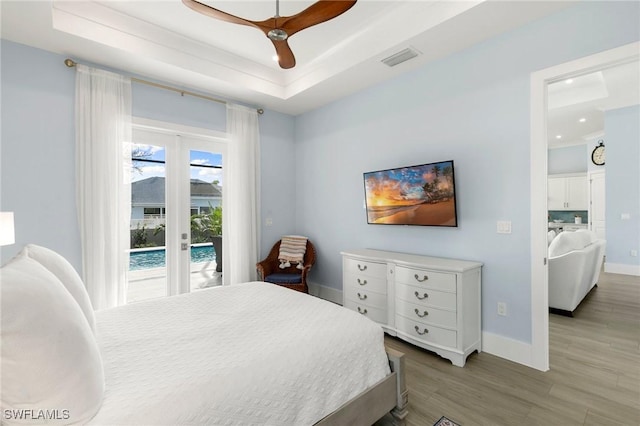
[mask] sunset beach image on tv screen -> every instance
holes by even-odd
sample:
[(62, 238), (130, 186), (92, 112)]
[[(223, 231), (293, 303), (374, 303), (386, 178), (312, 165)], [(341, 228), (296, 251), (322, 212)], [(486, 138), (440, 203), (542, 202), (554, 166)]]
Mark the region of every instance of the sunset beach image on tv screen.
[(442, 162), (364, 173), (367, 218), (369, 224), (427, 225), (436, 226), (457, 226), (454, 171), (453, 161)]

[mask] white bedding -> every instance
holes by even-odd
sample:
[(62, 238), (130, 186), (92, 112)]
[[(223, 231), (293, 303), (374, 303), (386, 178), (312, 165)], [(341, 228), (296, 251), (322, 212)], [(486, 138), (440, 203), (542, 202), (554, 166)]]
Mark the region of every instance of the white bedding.
[(314, 297), (262, 282), (255, 282), (202, 290), (194, 293), (133, 304), (96, 313), (97, 338), (103, 360), (106, 388), (103, 406), (90, 423), (108, 425), (141, 424), (279, 425), (309, 425), (315, 423), (353, 397), (383, 379), (390, 371), (383, 344), (383, 332), (380, 326), (356, 313)]

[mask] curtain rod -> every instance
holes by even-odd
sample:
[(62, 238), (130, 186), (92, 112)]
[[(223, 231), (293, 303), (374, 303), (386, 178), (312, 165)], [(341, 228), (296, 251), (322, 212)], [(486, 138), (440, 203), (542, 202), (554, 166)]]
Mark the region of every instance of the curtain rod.
[[(138, 78), (134, 77), (130, 77), (131, 81), (155, 87), (179, 93), (181, 94), (181, 96), (187, 95), (223, 104), (227, 104), (226, 100), (219, 99), (212, 97), (189, 91), (166, 85), (161, 84)], [(75, 67), (78, 63), (68, 58), (63, 62), (66, 66), (71, 68)], [(261, 108), (257, 109), (258, 114), (262, 115), (265, 111)]]

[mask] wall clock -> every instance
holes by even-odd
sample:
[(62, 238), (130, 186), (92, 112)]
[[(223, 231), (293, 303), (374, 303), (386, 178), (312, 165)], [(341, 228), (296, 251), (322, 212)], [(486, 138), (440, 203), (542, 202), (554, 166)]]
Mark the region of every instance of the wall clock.
[(605, 148), (603, 140), (600, 140), (598, 145), (593, 151), (591, 157), (593, 163), (600, 166), (605, 164)]

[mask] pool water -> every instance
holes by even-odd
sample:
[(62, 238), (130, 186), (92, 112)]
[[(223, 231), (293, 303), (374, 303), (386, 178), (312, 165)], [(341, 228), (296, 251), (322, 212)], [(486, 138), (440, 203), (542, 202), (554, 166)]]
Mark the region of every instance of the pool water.
[[(151, 249), (149, 250), (130, 252), (130, 260), (129, 269), (130, 271), (154, 268), (166, 267), (166, 254), (165, 249)], [(215, 260), (215, 254), (213, 246), (191, 246), (191, 263), (208, 262)]]

